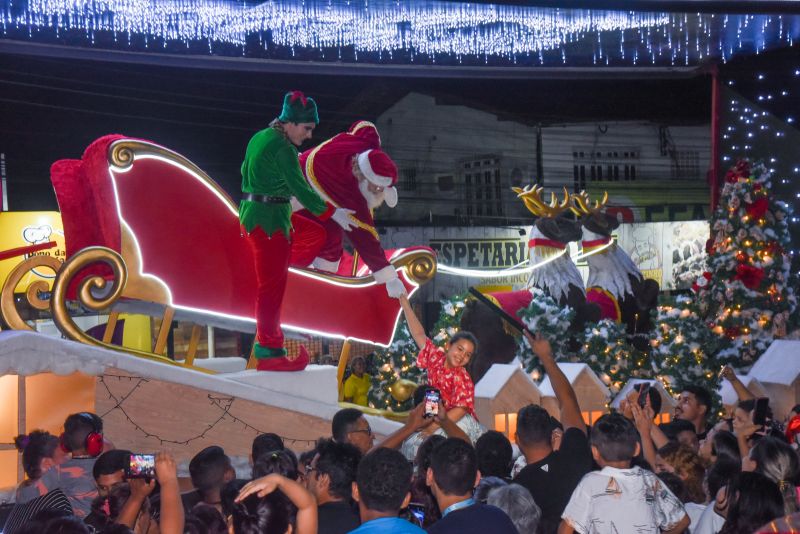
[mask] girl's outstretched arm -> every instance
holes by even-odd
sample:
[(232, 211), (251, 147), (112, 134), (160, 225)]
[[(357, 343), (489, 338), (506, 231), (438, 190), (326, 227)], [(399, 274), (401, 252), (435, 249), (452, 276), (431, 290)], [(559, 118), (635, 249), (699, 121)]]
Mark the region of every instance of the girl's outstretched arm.
[(407, 296), (401, 296), (399, 299), (412, 337), (420, 349), (424, 348), (428, 339), (424, 328), (414, 312), (408, 299)]

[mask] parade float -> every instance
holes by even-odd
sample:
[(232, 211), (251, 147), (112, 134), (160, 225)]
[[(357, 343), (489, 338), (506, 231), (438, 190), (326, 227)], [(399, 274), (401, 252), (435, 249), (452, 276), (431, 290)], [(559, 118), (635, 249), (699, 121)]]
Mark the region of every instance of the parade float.
[[(197, 358), (198, 341), (207, 326), (254, 334), (254, 262), (240, 232), (236, 203), (204, 172), (182, 156), (152, 142), (112, 134), (92, 142), (81, 159), (54, 162), (51, 177), (59, 205), (66, 256), (47, 253), (58, 244), (42, 234), (36, 244), (4, 251), (4, 259), (24, 257), (5, 278), (0, 306), (4, 322), (13, 330), (0, 333), (4, 394), (16, 402), (4, 403), (4, 420), (16, 421), (14, 433), (40, 427), (56, 432), (67, 413), (89, 410), (103, 415), (107, 432), (138, 451), (169, 447), (182, 460), (192, 455), (184, 445), (197, 440), (221, 445), (235, 454), (245, 454), (255, 434), (265, 428), (276, 429), (298, 448), (310, 447), (319, 436), (329, 434), (331, 416), (340, 408), (338, 389), (346, 366), (349, 341), (385, 346), (391, 343), (401, 311), (398, 300), (390, 298), (359, 259), (346, 255), (339, 271), (359, 274), (355, 277), (292, 267), (283, 306), (283, 327), (287, 332), (345, 340), (339, 367), (312, 365), (303, 373), (257, 373), (246, 358)], [(436, 273), (436, 258), (428, 247), (415, 247), (385, 252), (410, 295)], [(133, 347), (117, 334), (119, 321), (145, 316), (156, 327), (144, 346)], [(63, 340), (32, 333), (33, 325), (19, 311), (23, 306), (48, 311)], [(170, 325), (192, 323), (191, 337), (184, 354), (165, 355)], [(30, 406), (48, 392), (59, 392), (47, 414), (28, 415)], [(395, 425), (382, 416), (371, 422), (377, 433), (389, 433)], [(87, 332), (82, 315), (96, 315), (100, 327)], [(398, 415), (364, 408), (373, 416)]]

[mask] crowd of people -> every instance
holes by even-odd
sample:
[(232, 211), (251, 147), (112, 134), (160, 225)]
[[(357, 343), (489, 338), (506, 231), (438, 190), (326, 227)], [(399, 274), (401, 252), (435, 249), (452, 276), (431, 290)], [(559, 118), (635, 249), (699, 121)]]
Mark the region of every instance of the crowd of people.
[[(61, 438), (39, 430), (16, 439), (27, 478), (16, 491), (16, 502), (2, 530), (4, 534), (55, 533), (234, 534), (445, 533), (672, 533), (713, 534), (718, 533), (793, 532), (800, 519), (798, 500), (800, 465), (792, 432), (800, 427), (800, 406), (793, 412), (788, 434), (728, 367), (721, 374), (735, 389), (740, 401), (731, 417), (714, 421), (712, 395), (700, 386), (686, 386), (680, 394), (673, 421), (659, 425), (654, 422), (663, 402), (656, 388), (637, 386), (614, 413), (605, 414), (587, 429), (575, 391), (555, 362), (548, 340), (526, 332), (527, 341), (547, 372), (561, 408), (558, 419), (538, 404), (529, 404), (518, 411), (515, 446), (504, 433), (484, 430), (474, 415), (474, 387), (464, 369), (477, 343), (467, 332), (454, 336), (444, 349), (433, 346), (403, 298), (411, 333), (421, 348), (417, 364), (428, 369), (429, 384), (415, 391), (415, 407), (402, 427), (378, 442), (366, 416), (356, 408), (343, 408), (332, 418), (331, 435), (318, 440), (314, 449), (296, 454), (275, 434), (257, 435), (252, 444), (250, 473), (237, 473), (222, 447), (212, 446), (199, 451), (188, 465), (193, 490), (181, 493), (175, 460), (164, 451), (155, 455), (150, 469), (147, 458), (114, 447), (103, 434), (103, 420), (88, 412), (68, 416)], [(438, 410), (431, 416), (428, 393), (434, 389), (439, 395)]]

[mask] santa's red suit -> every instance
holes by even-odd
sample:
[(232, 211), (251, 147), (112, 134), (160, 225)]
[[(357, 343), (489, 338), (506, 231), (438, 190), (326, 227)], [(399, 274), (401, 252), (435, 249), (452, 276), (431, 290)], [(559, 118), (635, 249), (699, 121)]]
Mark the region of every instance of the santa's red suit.
[[(390, 208), (397, 204), (397, 168), (390, 158), (380, 150), (380, 138), (374, 125), (367, 121), (358, 121), (348, 130), (299, 155), (301, 167), (309, 184), (327, 201), (336, 207), (353, 210), (352, 218), (356, 226), (346, 232), (346, 237), (372, 272), (377, 282), (386, 284), (389, 295), (395, 298), (406, 292), (394, 269), (387, 260), (374, 225), (372, 210), (385, 201)], [(302, 215), (315, 220), (327, 231), (327, 239), (312, 266), (321, 270), (336, 272), (342, 255), (343, 229), (338, 224), (320, 220), (310, 213), (303, 211)]]

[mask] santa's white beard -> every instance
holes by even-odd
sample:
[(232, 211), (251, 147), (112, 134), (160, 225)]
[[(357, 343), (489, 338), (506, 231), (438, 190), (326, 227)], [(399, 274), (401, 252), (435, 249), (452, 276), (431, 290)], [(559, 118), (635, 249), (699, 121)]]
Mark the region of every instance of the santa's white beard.
[(369, 190), (370, 181), (363, 179), (359, 181), (359, 189), (362, 195), (366, 199), (369, 209), (372, 210), (378, 208), (384, 202), (385, 196), (385, 191), (374, 193)]

